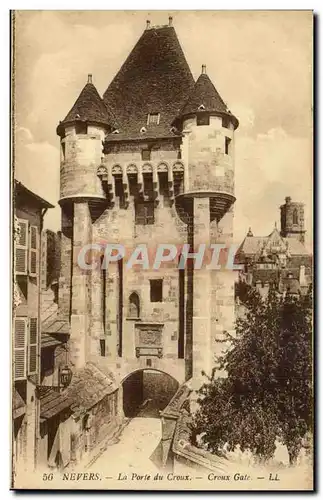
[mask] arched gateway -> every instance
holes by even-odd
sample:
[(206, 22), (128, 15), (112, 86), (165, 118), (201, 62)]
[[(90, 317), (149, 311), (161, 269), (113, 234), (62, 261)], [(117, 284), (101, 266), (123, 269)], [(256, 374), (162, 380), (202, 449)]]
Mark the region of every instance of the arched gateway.
[(162, 371), (154, 369), (139, 369), (129, 374), (122, 382), (123, 396), (123, 409), (125, 417), (132, 417), (136, 416), (147, 417), (159, 417), (159, 412), (165, 408), (178, 389), (179, 383), (170, 375)]

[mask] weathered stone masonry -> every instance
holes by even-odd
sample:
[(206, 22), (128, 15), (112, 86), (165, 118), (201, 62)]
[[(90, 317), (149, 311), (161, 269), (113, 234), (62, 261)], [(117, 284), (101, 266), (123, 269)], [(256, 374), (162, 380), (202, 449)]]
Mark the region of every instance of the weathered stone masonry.
[(202, 371), (210, 373), (221, 350), (223, 331), (233, 331), (234, 299), (234, 273), (227, 271), (193, 270), (191, 260), (183, 271), (178, 270), (177, 261), (157, 269), (126, 268), (126, 258), (107, 269), (81, 270), (77, 263), (77, 257), (82, 247), (89, 243), (122, 243), (126, 248), (128, 257), (139, 244), (149, 245), (152, 259), (158, 243), (173, 243), (180, 249), (187, 242), (193, 252), (199, 243), (231, 243), (234, 195), (234, 134), (238, 124), (209, 79), (204, 66), (198, 81), (194, 81), (172, 26), (148, 27), (101, 99), (90, 77), (74, 106), (58, 127), (61, 144), (61, 181), (60, 204), (62, 208), (62, 262), (59, 286), (59, 313), (70, 322), (70, 363), (75, 371), (99, 356), (121, 381), (129, 374), (139, 369), (153, 369), (165, 372), (181, 383), (191, 378), (200, 380)]

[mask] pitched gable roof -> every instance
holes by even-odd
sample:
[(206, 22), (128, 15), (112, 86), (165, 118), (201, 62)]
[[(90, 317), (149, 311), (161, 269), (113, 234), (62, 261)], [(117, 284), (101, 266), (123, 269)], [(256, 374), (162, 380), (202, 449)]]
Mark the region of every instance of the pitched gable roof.
[[(170, 132), (172, 124), (185, 102), (194, 85), (194, 80), (181, 47), (174, 28), (169, 26), (153, 27), (145, 30), (123, 65), (110, 84), (103, 97), (108, 108), (112, 110), (118, 121), (119, 134), (109, 136), (109, 140), (118, 140), (126, 138), (166, 137), (175, 135)], [(148, 113), (160, 113), (160, 120), (158, 125), (151, 125), (147, 124)], [(140, 134), (141, 127), (147, 128), (147, 134)]]
[(261, 237), (249, 236), (247, 235), (241, 244), (236, 254), (237, 257), (241, 255), (242, 254), (245, 256), (251, 256), (259, 253), (261, 250), (266, 239), (266, 237)]
[(79, 96), (73, 106), (64, 119), (60, 124), (58, 128), (58, 133), (62, 125), (80, 120), (81, 121), (86, 121), (98, 123), (106, 125), (115, 126), (116, 121), (114, 115), (108, 108), (100, 96), (89, 75), (89, 80), (82, 90)]
[(73, 413), (78, 414), (89, 409), (95, 405), (107, 395), (118, 389), (112, 373), (106, 367), (102, 370), (102, 365), (97, 366), (92, 362), (87, 362), (85, 366), (74, 373), (72, 380), (65, 393), (73, 400)]
[(54, 208), (54, 205), (53, 205), (32, 191), (27, 188), (24, 184), (16, 179), (14, 181), (14, 189), (15, 203), (16, 207), (19, 207), (25, 204), (25, 203), (32, 202), (33, 205), (36, 205), (42, 208)]
[(265, 237), (249, 236), (247, 235), (241, 244), (236, 254), (237, 262), (243, 262), (245, 257), (254, 257), (259, 256), (263, 250), (269, 253), (272, 247), (279, 246), (282, 250), (288, 252), (292, 256), (310, 256), (304, 245), (300, 241), (295, 238), (288, 238), (282, 237), (276, 227), (269, 235)]
[(279, 249), (282, 251), (287, 251), (287, 244), (284, 238), (281, 236), (276, 227), (274, 229), (266, 239), (264, 244), (263, 251), (267, 252), (271, 252), (272, 249)]
[(202, 72), (195, 84), (195, 85), (190, 95), (181, 112), (181, 116), (183, 116), (194, 113), (195, 114), (200, 111), (200, 106), (203, 106), (203, 111), (218, 113), (218, 114), (231, 116), (230, 117), (236, 129), (238, 125), (238, 120), (233, 116), (208, 76), (205, 72)]

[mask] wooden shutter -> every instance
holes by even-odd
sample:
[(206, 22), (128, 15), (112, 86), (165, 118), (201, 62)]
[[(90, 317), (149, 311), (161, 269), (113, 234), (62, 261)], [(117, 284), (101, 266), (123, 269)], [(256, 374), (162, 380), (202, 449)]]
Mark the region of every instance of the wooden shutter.
[(37, 276), (38, 272), (38, 228), (35, 226), (31, 226), (30, 229), (29, 250), (29, 272), (30, 276)]
[(37, 318), (30, 318), (29, 328), (28, 349), (28, 375), (31, 375), (37, 373), (38, 361), (37, 363), (38, 358), (37, 354), (38, 340)]
[(21, 275), (26, 275), (28, 268), (28, 220), (18, 219), (19, 229), (20, 227), (20, 232), (18, 240), (15, 244), (15, 273)]
[(26, 354), (27, 338), (28, 322), (27, 318), (15, 318), (14, 323), (14, 380), (22, 380), (26, 379)]

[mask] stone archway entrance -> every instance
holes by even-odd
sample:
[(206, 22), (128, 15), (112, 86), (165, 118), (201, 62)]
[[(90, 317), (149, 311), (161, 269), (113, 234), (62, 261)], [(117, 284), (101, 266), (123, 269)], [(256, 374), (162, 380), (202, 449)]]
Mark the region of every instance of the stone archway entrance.
[(123, 408), (125, 417), (142, 417), (159, 418), (159, 412), (165, 408), (178, 389), (179, 383), (171, 376), (164, 372), (152, 369), (142, 369), (132, 373), (122, 382), (123, 390)]

